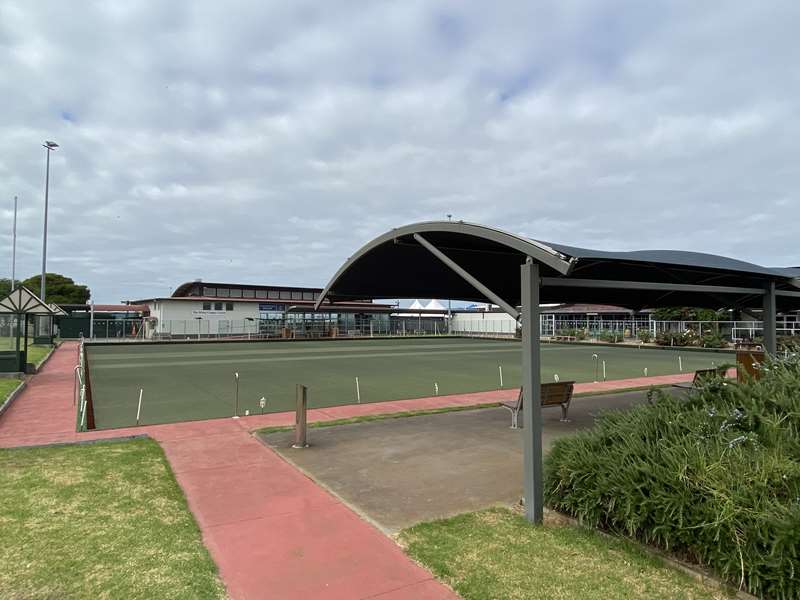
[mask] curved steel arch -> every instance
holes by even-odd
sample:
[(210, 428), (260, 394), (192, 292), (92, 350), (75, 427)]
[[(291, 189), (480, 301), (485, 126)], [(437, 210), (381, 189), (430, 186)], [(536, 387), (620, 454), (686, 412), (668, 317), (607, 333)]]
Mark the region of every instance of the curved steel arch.
[(435, 232), (454, 233), (467, 235), (501, 244), (524, 255), (529, 256), (550, 267), (562, 275), (568, 275), (576, 260), (542, 243), (521, 237), (502, 230), (482, 225), (460, 221), (431, 221), (411, 224), (393, 229), (365, 244), (346, 260), (329, 281), (315, 303), (315, 311), (319, 308), (339, 278), (362, 257), (378, 247), (395, 239), (416, 234)]

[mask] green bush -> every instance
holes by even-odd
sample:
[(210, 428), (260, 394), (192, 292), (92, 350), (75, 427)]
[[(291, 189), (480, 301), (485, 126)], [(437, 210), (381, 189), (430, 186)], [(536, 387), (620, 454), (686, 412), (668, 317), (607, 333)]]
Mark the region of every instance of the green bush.
[(723, 578), (755, 595), (771, 598), (800, 598), (800, 359), (796, 358), (766, 364), (760, 381), (741, 384), (717, 380), (687, 398), (676, 399), (661, 391), (652, 391), (653, 403), (625, 411), (604, 413), (595, 428), (557, 441), (547, 458), (545, 468), (545, 499), (552, 508), (572, 515), (587, 523), (637, 538), (714, 569)]
[(600, 330), (597, 335), (597, 340), (608, 343), (618, 343), (623, 341), (624, 337), (623, 332), (614, 330)]
[(699, 341), (701, 346), (705, 348), (724, 348), (728, 346), (727, 342), (722, 336), (717, 333), (713, 332), (709, 332), (703, 334)]
[(637, 336), (640, 341), (644, 343), (649, 343), (653, 340), (653, 336), (652, 332), (648, 329), (641, 329), (637, 331)]
[(685, 331), (666, 331), (658, 332), (655, 338), (656, 345), (668, 346), (681, 347), (694, 345), (696, 341), (696, 333), (690, 329)]

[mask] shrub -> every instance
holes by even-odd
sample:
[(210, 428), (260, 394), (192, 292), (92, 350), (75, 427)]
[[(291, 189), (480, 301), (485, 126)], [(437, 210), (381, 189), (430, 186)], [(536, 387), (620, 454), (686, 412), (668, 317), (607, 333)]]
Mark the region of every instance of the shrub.
[(696, 335), (692, 330), (687, 330), (683, 332), (679, 331), (666, 331), (658, 332), (655, 339), (656, 344), (664, 346), (670, 346), (681, 347), (693, 345), (695, 341)]
[(557, 441), (547, 458), (545, 469), (545, 501), (555, 509), (573, 515), (585, 523), (629, 535), (708, 566), (724, 578), (756, 595), (779, 599), (800, 598), (800, 359), (796, 357), (781, 362), (768, 362), (761, 380), (742, 384), (717, 380), (687, 398), (677, 399), (654, 389), (653, 403), (625, 411), (604, 413), (595, 428)]
[(637, 331), (637, 336), (640, 341), (644, 343), (648, 343), (653, 340), (653, 336), (652, 332), (648, 329), (641, 329)]
[(713, 332), (709, 332), (703, 334), (699, 341), (701, 346), (707, 348), (724, 348), (728, 346), (727, 342), (722, 336), (717, 333)]
[(597, 339), (603, 342), (610, 343), (618, 343), (623, 341), (624, 337), (624, 333), (619, 331), (613, 330), (600, 330), (597, 335)]

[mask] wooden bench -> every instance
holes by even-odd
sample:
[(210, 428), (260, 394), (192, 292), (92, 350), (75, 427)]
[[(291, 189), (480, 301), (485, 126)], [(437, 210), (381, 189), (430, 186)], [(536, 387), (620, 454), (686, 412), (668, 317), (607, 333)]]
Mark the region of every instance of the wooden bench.
[(576, 336), (568, 335), (555, 335), (550, 338), (552, 342), (574, 342), (577, 340)]
[(721, 378), (725, 378), (727, 374), (727, 367), (716, 367), (712, 368), (695, 370), (691, 384), (673, 384), (673, 387), (691, 390), (698, 390), (702, 389), (704, 384), (710, 380)]
[[(562, 411), (561, 421), (566, 422), (570, 421), (567, 417), (569, 405), (571, 401), (574, 389), (575, 381), (569, 381), (565, 382), (560, 382), (546, 383), (541, 385), (541, 407), (554, 406), (560, 406)], [(511, 411), (512, 419), (511, 429), (519, 429), (518, 416), (523, 409), (523, 390), (521, 387), (518, 396), (515, 402), (502, 402), (501, 406)]]

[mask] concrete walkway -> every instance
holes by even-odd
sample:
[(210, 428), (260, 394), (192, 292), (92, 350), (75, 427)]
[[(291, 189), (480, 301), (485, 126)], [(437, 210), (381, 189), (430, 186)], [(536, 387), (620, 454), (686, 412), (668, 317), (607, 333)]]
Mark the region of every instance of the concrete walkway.
[[(232, 598), (281, 598), (415, 600), (454, 599), (456, 595), (408, 558), (396, 544), (253, 437), (249, 432), (260, 427), (293, 424), (294, 413), (285, 413), (80, 433), (75, 432), (76, 410), (73, 404), (73, 369), (77, 361), (77, 343), (63, 343), (0, 420), (0, 447), (12, 447), (149, 434), (162, 445), (201, 529), (204, 539)], [(363, 415), (492, 403), (517, 396), (517, 389), (310, 410), (310, 421), (337, 419)], [(577, 385), (577, 394), (687, 381), (692, 374)]]

